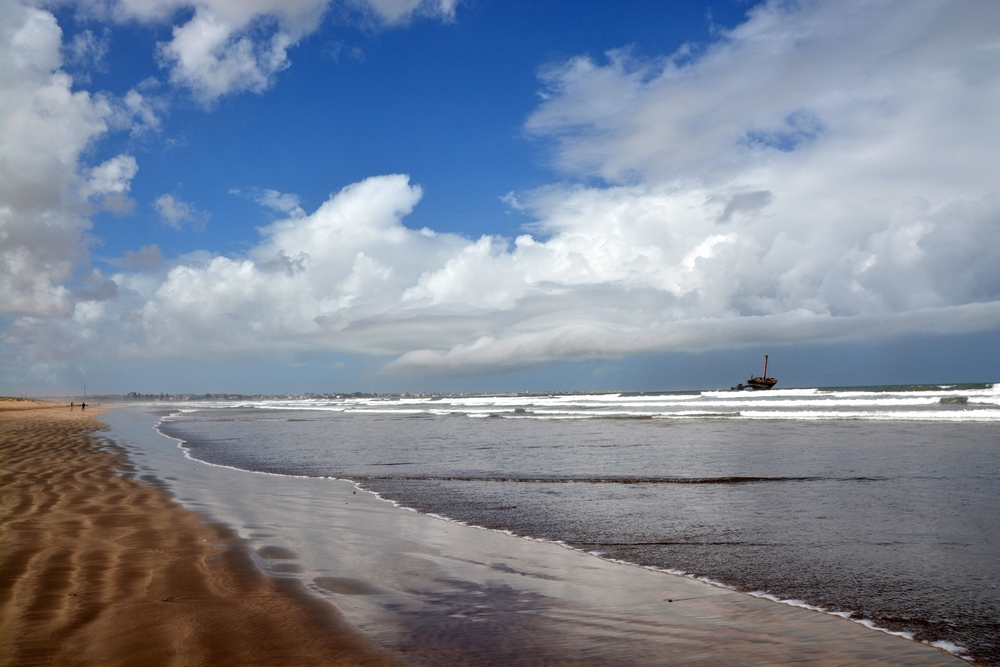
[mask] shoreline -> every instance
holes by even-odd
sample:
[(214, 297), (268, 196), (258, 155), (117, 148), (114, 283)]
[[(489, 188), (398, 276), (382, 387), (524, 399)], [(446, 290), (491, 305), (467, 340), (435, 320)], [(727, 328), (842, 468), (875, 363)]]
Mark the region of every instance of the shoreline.
[[(952, 654), (831, 617), (640, 566), (628, 567), (558, 543), (519, 538), (400, 508), (368, 491), (354, 496), (352, 482), (265, 474), (266, 484), (256, 473), (197, 461), (184, 451), (182, 472), (195, 477), (190, 488), (224, 491), (205, 502), (167, 488), (181, 476), (164, 469), (148, 479), (130, 449), (90, 435), (101, 426), (96, 410), (83, 416), (60, 405), (18, 417), (0, 407), (0, 664), (123, 665), (127, 664), (286, 665), (300, 664), (415, 665), (476, 664), (718, 664), (739, 655), (743, 664), (966, 664)], [(303, 483), (315, 487), (328, 502), (335, 524), (309, 527), (338, 535), (321, 573), (299, 572), (286, 554), (260, 546), (280, 542), (279, 534), (261, 542), (237, 535), (250, 525), (189, 509), (227, 494), (245, 505), (248, 499), (226, 488), (226, 480), (240, 480), (271, 498)], [(49, 443), (27, 457), (11, 442), (27, 432)]]
[[(790, 607), (849, 621), (867, 629), (940, 651), (970, 664), (977, 664), (971, 662), (964, 648), (946, 641), (933, 642), (916, 639), (911, 633), (883, 628), (868, 618), (855, 618), (848, 612), (834, 611), (799, 600), (780, 598), (766, 591), (747, 591), (711, 578), (692, 574), (681, 570), (671, 569), (608, 557), (598, 552), (589, 551), (560, 540), (554, 540), (519, 534), (509, 530), (492, 528), (471, 523), (432, 512), (425, 512), (403, 504), (365, 487), (359, 482), (346, 478), (326, 478), (351, 483), (358, 489), (398, 509), (471, 529), (484, 531), (530, 542), (555, 545), (572, 552), (595, 558), (604, 562), (679, 578), (720, 589)], [(264, 473), (236, 468), (230, 468), (252, 474), (262, 474), (282, 476), (278, 473)], [(190, 457), (190, 459), (208, 465), (218, 465), (209, 463)]]
[(0, 401), (0, 665), (163, 665), (186, 664), (225, 665), (392, 665), (398, 662), (364, 638), (328, 603), (319, 599), (297, 580), (268, 577), (255, 566), (248, 543), (227, 527), (206, 523), (200, 516), (182, 508), (164, 489), (118, 474), (129, 459), (92, 435), (105, 426), (95, 419), (103, 412), (95, 407), (85, 413), (65, 405), (27, 401)]
[[(518, 537), (409, 510), (345, 480), (251, 471), (195, 459), (181, 441), (152, 429), (158, 418), (147, 413), (145, 431), (185, 467), (158, 457), (148, 469), (174, 478), (171, 484), (180, 498), (250, 535), (261, 526), (282, 528), (260, 537), (258, 544), (267, 549), (280, 544), (291, 551), (284, 560), (258, 563), (263, 569), (288, 565), (319, 594), (333, 600), (356, 625), (377, 642), (419, 664), (610, 664), (611, 646), (622, 656), (621, 664), (657, 664), (656, 651), (678, 652), (672, 659), (684, 664), (716, 664), (734, 651), (747, 651), (747, 664), (797, 664), (804, 659), (819, 664), (968, 664), (939, 648), (872, 629), (860, 623), (761, 598), (659, 570), (620, 563), (554, 542)], [(476, 642), (500, 651), (470, 623), (458, 628), (456, 618), (490, 624), (513, 635), (508, 644), (524, 643), (510, 663), (497, 659)], [(275, 504), (263, 510), (246, 510), (254, 497), (309, 499), (310, 515), (304, 523), (292, 500), (286, 509)], [(477, 661), (455, 659), (453, 644), (465, 641), (476, 652)], [(378, 592), (360, 594), (319, 583), (332, 572), (340, 584)], [(332, 550), (316, 544), (317, 534), (339, 534)], [(414, 632), (439, 635), (435, 646), (424, 645)], [(524, 613), (533, 616), (533, 633), (517, 627)], [(543, 636), (558, 656), (539, 644), (539, 635)], [(226, 489), (201, 495), (196, 489)], [(419, 568), (419, 578), (408, 571)]]
[(910, 632), (894, 630), (879, 625), (871, 619), (857, 616), (849, 612), (833, 610), (796, 599), (781, 598), (765, 590), (748, 591), (708, 577), (695, 575), (688, 572), (614, 558), (557, 540), (541, 538), (504, 529), (493, 528), (409, 506), (364, 486), (364, 482), (344, 477), (317, 477), (260, 471), (205, 461), (194, 456), (186, 441), (165, 433), (159, 428), (163, 421), (161, 416), (154, 428), (161, 436), (176, 443), (186, 459), (204, 465), (254, 475), (260, 475), (291, 479), (321, 479), (349, 483), (355, 488), (396, 509), (463, 527), (518, 539), (533, 543), (554, 545), (572, 552), (595, 558), (603, 562), (679, 578), (777, 604), (851, 622), (868, 630), (897, 638), (944, 653), (968, 664), (974, 664), (966, 648), (944, 640), (933, 641), (918, 639)]

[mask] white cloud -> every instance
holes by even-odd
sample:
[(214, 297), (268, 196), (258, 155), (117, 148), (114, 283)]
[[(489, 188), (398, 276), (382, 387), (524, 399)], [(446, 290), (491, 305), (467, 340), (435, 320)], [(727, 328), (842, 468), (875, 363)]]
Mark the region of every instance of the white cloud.
[(133, 136), (137, 136), (147, 132), (160, 130), (161, 125), (161, 115), (167, 110), (167, 99), (163, 96), (159, 96), (151, 92), (160, 84), (154, 79), (147, 79), (126, 93), (117, 109), (118, 126), (124, 125), (129, 127)]
[[(570, 173), (596, 174), (616, 182), (639, 175), (646, 179), (727, 180), (793, 159), (782, 150), (807, 157), (820, 151), (832, 167), (862, 171), (862, 177), (924, 155), (931, 143), (962, 149), (974, 142), (968, 126), (992, 129), (988, 100), (995, 101), (997, 8), (994, 2), (953, 3), (940, 0), (872, 3), (858, 2), (765, 3), (751, 10), (749, 20), (728, 33), (701, 56), (690, 61), (684, 48), (677, 56), (651, 62), (634, 61), (626, 52), (610, 52), (607, 66), (582, 56), (545, 72), (546, 100), (526, 124), (529, 131), (557, 142), (556, 163)], [(943, 185), (961, 183), (971, 168), (955, 149), (942, 156), (933, 180)], [(931, 133), (915, 143), (906, 143), (918, 128)]]
[(61, 284), (70, 277), (75, 266), (86, 257), (81, 243), (90, 224), (82, 215), (79, 188), (87, 189), (77, 167), (77, 158), (91, 140), (107, 130), (106, 118), (112, 113), (107, 101), (84, 92), (72, 92), (72, 79), (60, 70), (61, 31), (51, 13), (11, 3), (0, 4), (0, 315), (59, 315), (68, 313), (72, 302), (70, 291)]
[[(138, 288), (129, 273), (116, 276), (121, 291), (142, 316), (131, 332), (142, 354), (224, 354), (254, 352), (261, 349), (314, 349), (326, 347), (358, 318), (377, 317), (393, 309), (401, 291), (414, 283), (426, 264), (437, 265), (463, 245), (463, 239), (445, 234), (430, 238), (402, 226), (399, 220), (413, 208), (422, 193), (403, 176), (371, 178), (343, 189), (309, 216), (282, 220), (262, 230), (265, 239), (244, 257), (198, 256), (176, 263), (163, 282), (151, 288), (144, 280)], [(368, 350), (380, 348), (385, 344), (364, 334), (346, 346)], [(189, 347), (192, 335), (201, 341), (194, 351)], [(395, 331), (393, 337), (406, 337), (405, 331)], [(121, 332), (109, 331), (108, 335), (120, 338)]]
[(300, 217), (306, 215), (300, 205), (300, 201), (297, 195), (286, 193), (281, 193), (275, 190), (269, 189), (265, 189), (255, 193), (254, 197), (254, 201), (261, 205), (271, 209), (276, 212), (284, 214), (292, 217)]
[(172, 41), (160, 45), (160, 56), (166, 66), (171, 67), (170, 80), (176, 85), (190, 87), (196, 99), (208, 103), (229, 92), (247, 90), (260, 93), (271, 85), (274, 75), (288, 66), (287, 49), (295, 40), (289, 33), (278, 30), (267, 41), (257, 41), (239, 34), (241, 26), (229, 24), (207, 9), (199, 8), (192, 19), (184, 25), (174, 27)]
[(131, 188), (131, 181), (138, 172), (138, 164), (132, 155), (119, 155), (89, 170), (89, 179), (82, 185), (81, 194), (86, 198), (128, 194)]
[(190, 203), (185, 202), (170, 194), (163, 194), (153, 202), (153, 206), (159, 214), (162, 221), (173, 229), (180, 230), (186, 225), (191, 226), (198, 230), (202, 229), (209, 216), (206, 212), (200, 211)]
[[(158, 55), (173, 84), (190, 90), (195, 99), (209, 106), (226, 94), (245, 91), (261, 93), (272, 85), (277, 74), (289, 66), (288, 50), (317, 29), (324, 15), (332, 4), (331, 0), (132, 0), (91, 0), (84, 3), (84, 10), (97, 17), (126, 22), (164, 23), (183, 15), (187, 21), (173, 26), (171, 40), (158, 44)], [(433, 16), (447, 21), (453, 19), (457, 0), (346, 0), (381, 25), (402, 25), (415, 16)]]
[[(114, 312), (128, 320), (131, 314), (119, 312), (126, 300), (122, 295), (108, 302), (112, 294), (103, 278), (88, 271), (90, 215), (97, 207), (124, 214), (134, 203), (127, 196), (139, 166), (133, 157), (124, 153), (95, 166), (86, 163), (97, 142), (113, 130), (126, 130), (134, 134), (158, 129), (165, 101), (151, 94), (153, 85), (145, 81), (122, 98), (75, 89), (74, 79), (62, 69), (64, 55), (78, 65), (99, 63), (106, 41), (84, 32), (64, 45), (62, 31), (52, 13), (26, 4), (0, 2), (0, 317), (24, 317), (3, 330), (4, 345), (23, 346), (24, 359), (61, 357), (91, 338), (91, 329), (76, 329), (78, 322), (101, 322), (99, 315)], [(326, 6), (325, 2), (273, 3), (261, 11), (247, 3), (219, 4), (223, 18), (242, 26), (272, 11), (282, 15), (280, 26), (298, 36), (311, 29)], [(126, 2), (91, 5), (91, 11), (124, 20), (167, 20), (188, 3)], [(204, 220), (204, 215), (175, 201), (168, 211), (174, 223)], [(102, 300), (98, 310), (85, 304), (98, 297)], [(83, 321), (77, 316), (82, 309), (89, 313)], [(142, 277), (134, 276), (131, 283), (138, 284)], [(32, 344), (45, 339), (50, 345)]]
[(73, 36), (72, 40), (63, 47), (67, 62), (82, 67), (92, 67), (101, 68), (103, 60), (108, 51), (110, 38), (107, 31), (100, 37), (95, 36), (91, 30), (85, 30)]
[(390, 25), (404, 23), (416, 15), (438, 16), (445, 20), (453, 20), (458, 0), (351, 0), (352, 4), (375, 15), (382, 21)]
[(93, 143), (113, 128), (129, 129), (137, 123), (125, 103), (108, 96), (74, 90), (74, 81), (62, 68), (62, 32), (51, 12), (11, 2), (0, 3), (0, 315), (55, 316), (71, 314), (74, 303), (91, 292), (75, 292), (66, 285), (77, 269), (87, 266), (90, 222), (86, 216), (94, 205), (120, 213), (128, 211), (132, 203), (127, 194), (138, 167), (133, 156), (122, 154), (91, 168), (82, 161)]
[(545, 72), (545, 98), (526, 128), (552, 145), (555, 162), (568, 174), (605, 178), (605, 185), (558, 184), (509, 198), (536, 220), (515, 240), (489, 236), (474, 240), (403, 226), (422, 194), (404, 175), (373, 177), (345, 188), (307, 215), (294, 196), (263, 190), (255, 199), (288, 217), (261, 230), (262, 241), (239, 257), (200, 252), (169, 261), (163, 270), (116, 273), (117, 297), (78, 304), (70, 319), (20, 320), (7, 333), (37, 358), (88, 355), (204, 357), (290, 355), (330, 351), (395, 356), (389, 371), (487, 372), (550, 362), (761, 343), (871, 340), (909, 334), (948, 334), (1000, 328), (1000, 158), (994, 148), (1000, 141), (994, 110), (1000, 106), (1000, 7), (994, 3), (766, 3), (702, 54), (638, 63), (617, 52), (604, 65), (582, 57)]

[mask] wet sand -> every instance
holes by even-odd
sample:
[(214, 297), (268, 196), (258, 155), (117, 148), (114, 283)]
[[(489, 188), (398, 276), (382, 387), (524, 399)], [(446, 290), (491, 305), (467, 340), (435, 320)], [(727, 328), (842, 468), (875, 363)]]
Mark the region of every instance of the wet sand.
[(478, 529), (398, 508), (343, 480), (254, 473), (191, 461), (177, 443), (154, 430), (161, 410), (117, 409), (107, 416), (111, 437), (127, 452), (142, 479), (161, 480), (186, 508), (237, 529), (255, 547), (258, 566), (278, 576), (296, 577), (335, 605), (356, 628), (415, 667), (475, 666), (662, 665), (934, 665), (958, 667), (963, 661), (935, 648), (873, 630), (844, 619), (762, 599), (669, 574), (608, 561), (552, 543), (542, 543)]
[[(613, 563), (549, 543), (536, 543), (400, 510), (341, 480), (261, 475), (198, 464), (184, 458), (170, 440), (145, 453), (133, 444), (103, 452), (89, 433), (100, 424), (66, 407), (24, 406), (0, 413), (0, 665), (385, 665), (393, 662), (440, 667), (444, 665), (961, 665), (962, 661), (939, 650), (868, 629), (845, 620), (763, 600), (679, 577)], [(244, 539), (222, 526), (210, 525), (178, 503), (212, 515), (250, 536)], [(115, 473), (132, 469), (138, 478), (172, 484), (177, 502), (162, 487)], [(135, 413), (136, 433), (152, 434), (149, 415)], [(129, 410), (115, 411), (106, 418), (124, 428)], [(278, 576), (263, 575), (254, 561)]]
[(224, 527), (206, 524), (195, 514), (181, 508), (164, 490), (115, 473), (129, 464), (121, 453), (102, 449), (90, 434), (101, 427), (93, 406), (84, 413), (65, 405), (0, 399), (0, 665), (40, 665), (396, 665), (394, 660), (357, 633), (330, 605), (314, 596), (298, 580), (267, 577), (254, 566), (246, 543)]

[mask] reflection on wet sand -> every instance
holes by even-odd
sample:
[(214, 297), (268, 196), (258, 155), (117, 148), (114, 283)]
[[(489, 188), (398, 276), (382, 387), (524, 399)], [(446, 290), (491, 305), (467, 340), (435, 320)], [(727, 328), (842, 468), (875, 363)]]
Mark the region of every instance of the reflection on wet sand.
[(962, 664), (960, 660), (937, 649), (869, 629), (844, 619), (767, 601), (684, 578), (604, 560), (551, 543), (541, 543), (468, 527), (397, 508), (342, 481), (255, 474), (185, 460), (176, 444), (151, 430), (154, 417), (125, 409), (108, 417), (115, 440), (126, 448), (141, 473), (155, 475), (188, 507), (232, 526), (256, 546), (255, 562), (276, 577), (297, 577), (334, 604), (371, 639), (414, 665), (717, 665), (721, 664), (914, 665)]

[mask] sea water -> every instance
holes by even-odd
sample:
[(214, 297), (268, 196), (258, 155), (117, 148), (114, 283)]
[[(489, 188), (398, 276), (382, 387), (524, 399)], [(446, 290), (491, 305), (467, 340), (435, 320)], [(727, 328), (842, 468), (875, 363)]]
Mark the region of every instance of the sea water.
[(838, 614), (1000, 666), (1000, 385), (643, 394), (566, 394), (183, 402), (169, 408), (158, 429), (181, 442), (191, 458), (218, 465), (288, 476), (349, 479), (387, 499), (421, 512), (517, 535), (559, 542), (604, 557), (698, 577), (756, 595)]

